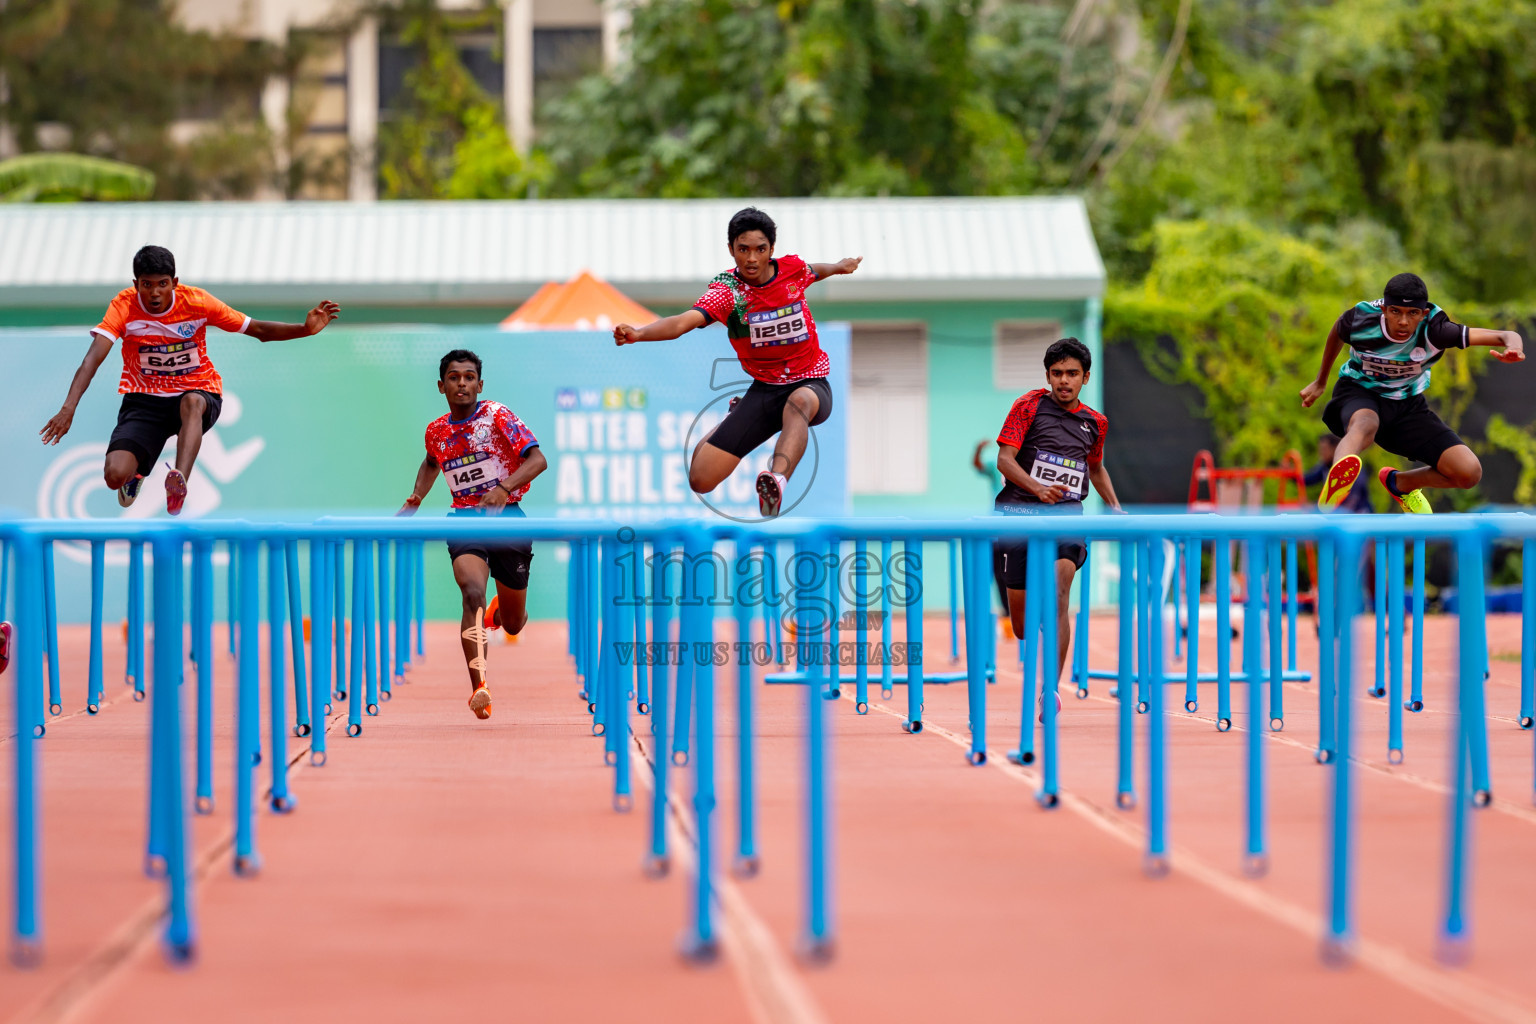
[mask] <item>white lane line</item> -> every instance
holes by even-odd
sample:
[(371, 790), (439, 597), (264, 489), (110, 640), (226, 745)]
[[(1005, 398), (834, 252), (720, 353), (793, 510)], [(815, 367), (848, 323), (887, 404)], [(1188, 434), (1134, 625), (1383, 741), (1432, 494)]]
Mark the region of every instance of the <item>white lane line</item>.
[[(1520, 996), (1485, 981), (1417, 962), (1398, 949), (1362, 937), (1357, 939), (1354, 953), (1356, 961), (1401, 986), (1447, 1008), (1477, 1019), (1502, 1024), (1536, 1024), (1536, 1012), (1522, 1004)], [(1175, 845), (1170, 860), (1174, 870), (1314, 940), (1323, 934), (1322, 920), (1317, 914), (1229, 876), (1205, 862), (1188, 849)], [(1136, 850), (1145, 848), (1144, 830), (1125, 821), (1123, 814), (1071, 793), (1063, 793), (1059, 804)], [(989, 757), (987, 764), (1017, 782), (1034, 787), (1040, 782), (1036, 773)], [(933, 732), (965, 751), (971, 747), (967, 739), (926, 719), (923, 731)], [(904, 719), (906, 714), (874, 701), (869, 706), (893, 718)]]
[[(722, 875), (717, 880), (715, 890), (721, 912), (721, 945), (738, 978), (749, 1011), (756, 1024), (828, 1024), (828, 1019), (772, 934), (734, 883)], [(669, 854), (674, 865), (686, 874), (696, 870), (693, 849), (697, 828), (684, 800), (668, 799)], [(631, 729), (630, 757), (634, 769), (632, 775), (647, 792), (653, 792), (653, 766), (642, 739)]]

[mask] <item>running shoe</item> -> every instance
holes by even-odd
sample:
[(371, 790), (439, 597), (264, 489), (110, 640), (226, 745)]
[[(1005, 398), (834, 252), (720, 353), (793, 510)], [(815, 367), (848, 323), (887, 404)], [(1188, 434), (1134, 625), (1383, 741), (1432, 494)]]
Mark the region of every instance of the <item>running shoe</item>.
[(13, 633), (13, 625), (7, 621), (0, 621), (0, 674), (4, 674), (9, 665), (11, 641)]
[(1414, 514), (1432, 514), (1433, 509), (1421, 489), (1416, 489), (1404, 494), (1398, 492), (1394, 487), (1392, 479), (1398, 471), (1388, 468), (1382, 468), (1378, 474), (1378, 481), (1404, 512)]
[(1320, 511), (1331, 511), (1338, 507), (1346, 498), (1363, 469), (1363, 464), (1358, 455), (1350, 454), (1333, 464), (1325, 481), (1317, 503)]
[[(1056, 705), (1056, 711), (1058, 715), (1060, 714), (1062, 705), (1059, 692), (1054, 694)], [(1041, 709), (1037, 717), (1038, 721), (1043, 724), (1043, 698), (1042, 696)]]
[(787, 487), (787, 480), (784, 476), (765, 470), (758, 475), (756, 486), (759, 498), (760, 512), (764, 518), (773, 518), (779, 515), (782, 507), (784, 492)]
[(187, 484), (183, 474), (167, 463), (167, 473), (165, 482), (167, 509), (168, 515), (177, 516), (181, 513), (187, 493)]
[(485, 629), (490, 630), (499, 628), (500, 624), (499, 607), (499, 594), (493, 596), (483, 615), (483, 625)]
[(492, 703), (488, 688), (483, 685), (475, 689), (467, 704), (477, 718), (484, 720), (490, 718), (492, 713)]
[(126, 508), (131, 506), (138, 496), (144, 476), (136, 474), (117, 490), (117, 499), (120, 506)]

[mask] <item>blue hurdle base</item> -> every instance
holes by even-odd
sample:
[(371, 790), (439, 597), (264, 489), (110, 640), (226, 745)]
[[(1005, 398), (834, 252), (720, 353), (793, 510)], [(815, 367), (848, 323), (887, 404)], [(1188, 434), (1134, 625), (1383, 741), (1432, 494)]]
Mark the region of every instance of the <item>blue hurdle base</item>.
[[(945, 673), (924, 674), (921, 681), (925, 684), (944, 685), (968, 681), (968, 674), (963, 672), (943, 672)], [(808, 678), (804, 672), (792, 671), (767, 675), (764, 681), (768, 684), (803, 684)], [(840, 675), (839, 686), (855, 686), (858, 678), (854, 675)], [(882, 679), (877, 675), (871, 675), (866, 678), (868, 685), (878, 688), (882, 685)], [(892, 685), (907, 685), (907, 676), (892, 676), (890, 681)], [(986, 674), (986, 678), (989, 683), (995, 682), (994, 673), (989, 670)]]

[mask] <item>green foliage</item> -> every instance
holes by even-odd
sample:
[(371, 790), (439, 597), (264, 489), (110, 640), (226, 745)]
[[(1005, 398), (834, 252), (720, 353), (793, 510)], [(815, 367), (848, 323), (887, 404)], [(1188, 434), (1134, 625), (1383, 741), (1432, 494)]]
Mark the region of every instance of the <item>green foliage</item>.
[(569, 194), (628, 196), (959, 194), (1009, 193), (1065, 185), (1102, 108), (1114, 67), (1104, 46), (1084, 48), (1063, 72), (1066, 45), (1060, 40), (1065, 8), (1047, 4), (986, 4), (940, 0), (790, 0), (774, 5), (735, 0), (657, 0), (634, 8), (627, 63), (611, 75), (588, 77), (544, 109), (542, 141), (558, 171), (557, 188)]
[(1516, 426), (1500, 415), (1495, 414), (1490, 419), (1486, 429), (1488, 445), (1508, 451), (1516, 457), (1520, 467), (1520, 475), (1515, 489), (1514, 500), (1521, 505), (1536, 505), (1536, 438), (1529, 429)]
[(514, 149), (504, 127), (500, 104), (483, 90), (460, 59), (456, 35), (501, 27), (500, 9), (493, 5), (454, 11), (441, 10), (432, 0), (410, 0), (391, 12), (387, 27), (398, 30), (401, 40), (415, 48), (419, 60), (406, 74), (402, 96), (380, 125), (378, 174), (384, 198), (436, 199), (449, 198), (520, 198), (548, 177), (547, 165), (541, 160), (525, 163)]
[(155, 186), (155, 175), (142, 168), (101, 158), (65, 153), (25, 154), (0, 162), (0, 202), (67, 201), (89, 200), (116, 201), (144, 200), (152, 196)]
[[(132, 163), (154, 173), (158, 198), (191, 198), (205, 194), (203, 179), (193, 172), (200, 167), (224, 181), (243, 180), (247, 194), (271, 163), (270, 146), (252, 130), (258, 120), (256, 99), (267, 76), (278, 68), (280, 56), (271, 46), (184, 29), (173, 16), (170, 0), (13, 0), (0, 6), (0, 72), (8, 81), (0, 116), (11, 127), (23, 152), (41, 149), (40, 128), (47, 123), (62, 126), (75, 151)], [(217, 161), (203, 158), (210, 139), (183, 146), (172, 140), (169, 129), (176, 119), (192, 115), (215, 118), (231, 139), (210, 142), (220, 152)]]

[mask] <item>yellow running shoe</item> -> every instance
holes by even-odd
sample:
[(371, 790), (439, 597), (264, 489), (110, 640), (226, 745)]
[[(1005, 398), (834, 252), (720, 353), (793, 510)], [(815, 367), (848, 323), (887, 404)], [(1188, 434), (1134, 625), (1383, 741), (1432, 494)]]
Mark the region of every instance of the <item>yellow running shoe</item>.
[(1415, 514), (1432, 514), (1433, 509), (1421, 489), (1416, 489), (1404, 494), (1400, 494), (1389, 484), (1389, 480), (1396, 471), (1390, 468), (1383, 467), (1378, 474), (1378, 481), (1404, 512)]
[(483, 720), (491, 717), (492, 711), (491, 696), (487, 687), (483, 685), (475, 689), (468, 702), (468, 706), (478, 718)]
[(1358, 455), (1351, 454), (1344, 457), (1332, 466), (1326, 479), (1317, 503), (1320, 511), (1331, 511), (1338, 507), (1346, 498), (1363, 469), (1363, 464)]

